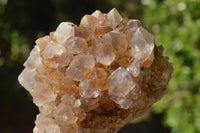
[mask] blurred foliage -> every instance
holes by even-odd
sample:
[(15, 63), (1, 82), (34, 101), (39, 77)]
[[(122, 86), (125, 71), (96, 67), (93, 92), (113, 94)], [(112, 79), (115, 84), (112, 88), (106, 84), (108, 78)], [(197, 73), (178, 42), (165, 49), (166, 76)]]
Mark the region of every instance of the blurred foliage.
[(81, 17), (85, 14), (90, 14), (97, 9), (101, 10), (103, 12), (107, 12), (115, 6), (123, 16), (140, 19), (143, 24), (148, 27), (155, 36), (155, 41), (157, 45), (161, 45), (165, 48), (164, 55), (169, 56), (170, 60), (173, 64), (174, 68), (174, 73), (168, 87), (166, 96), (162, 100), (155, 104), (153, 110), (155, 113), (164, 114), (163, 124), (168, 127), (170, 127), (172, 133), (196, 133), (200, 132), (200, 61), (200, 0), (16, 0), (0, 0), (0, 81), (1, 85), (0, 90), (0, 108), (1, 106), (0, 114), (1, 124), (0, 132), (5, 133), (27, 133), (32, 132), (33, 122), (38, 111), (36, 107), (32, 104), (32, 100), (29, 94), (21, 87), (17, 81), (17, 77), (24, 67), (22, 65), (33, 46), (36, 39), (46, 34), (55, 29), (60, 22), (65, 21), (71, 21), (77, 24), (80, 22)]
[(155, 36), (155, 42), (159, 45), (163, 45), (165, 49), (164, 54), (170, 57), (170, 60), (173, 64), (174, 68), (174, 72), (172, 78), (168, 87), (168, 91), (164, 98), (156, 104), (155, 104), (154, 108), (155, 112), (160, 113), (164, 113), (164, 124), (170, 127), (172, 133), (196, 133), (200, 132), (200, 93), (200, 9), (199, 11), (200, 4), (200, 0), (143, 0), (142, 2), (144, 5), (144, 22), (152, 31)]

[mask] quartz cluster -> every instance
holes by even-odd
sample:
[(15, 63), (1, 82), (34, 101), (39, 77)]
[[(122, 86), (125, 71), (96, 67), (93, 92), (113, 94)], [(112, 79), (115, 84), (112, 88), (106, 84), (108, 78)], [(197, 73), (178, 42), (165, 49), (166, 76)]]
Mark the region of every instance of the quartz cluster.
[(25, 68), (19, 76), (18, 80), (25, 89), (29, 91), (33, 98), (33, 102), (38, 106), (40, 113), (37, 117), (35, 123), (34, 133), (115, 133), (124, 125), (132, 120), (141, 116), (158, 100), (162, 97), (173, 72), (172, 64), (168, 63), (168, 58), (162, 56), (163, 48), (160, 46), (155, 46), (153, 36), (147, 29), (141, 25), (140, 21), (126, 18), (122, 18), (116, 9), (112, 9), (109, 13), (103, 14), (98, 10), (90, 15), (86, 15), (82, 18), (79, 26), (69, 22), (62, 22), (58, 27), (55, 32), (51, 32), (50, 35), (38, 39), (35, 46), (31, 52), (29, 57), (24, 64)]

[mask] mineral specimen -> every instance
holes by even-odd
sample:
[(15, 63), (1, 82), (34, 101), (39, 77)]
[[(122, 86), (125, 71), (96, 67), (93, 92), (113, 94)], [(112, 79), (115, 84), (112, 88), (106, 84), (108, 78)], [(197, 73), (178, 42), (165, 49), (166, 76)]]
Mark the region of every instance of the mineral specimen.
[(39, 107), (40, 113), (37, 117), (35, 124), (34, 133), (115, 133), (124, 125), (132, 120), (142, 116), (151, 106), (151, 105), (162, 97), (169, 81), (173, 70), (172, 65), (168, 62), (168, 58), (162, 56), (163, 48), (160, 46), (155, 46), (153, 36), (146, 28), (142, 27), (140, 21), (126, 18), (122, 18), (116, 9), (112, 9), (108, 14), (104, 14), (97, 10), (91, 15), (85, 15), (82, 19), (79, 26), (69, 22), (64, 22), (59, 25), (55, 32), (51, 32), (49, 36), (46, 36), (37, 40), (35, 47), (31, 52), (29, 57), (24, 64), (25, 68), (18, 79), (22, 86), (28, 90), (33, 97), (33, 102)]

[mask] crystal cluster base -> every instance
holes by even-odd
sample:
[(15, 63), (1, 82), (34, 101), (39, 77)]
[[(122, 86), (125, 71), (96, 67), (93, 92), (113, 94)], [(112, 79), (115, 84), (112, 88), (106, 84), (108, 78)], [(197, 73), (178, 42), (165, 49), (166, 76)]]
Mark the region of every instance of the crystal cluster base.
[(162, 56), (163, 48), (155, 46), (153, 36), (147, 29), (143, 27), (139, 21), (134, 19), (122, 18), (116, 9), (112, 9), (109, 13), (104, 14), (97, 10), (93, 14), (84, 16), (81, 21), (79, 26), (69, 22), (64, 22), (59, 25), (55, 32), (51, 32), (50, 35), (38, 39), (35, 46), (31, 52), (29, 57), (24, 64), (25, 68), (18, 79), (24, 88), (29, 91), (33, 98), (33, 102), (38, 106), (40, 113), (37, 117), (35, 123), (34, 133), (116, 133), (121, 127), (134, 119), (143, 115), (151, 106), (154, 103), (162, 97), (169, 81), (173, 70), (172, 65), (168, 62), (168, 58)]

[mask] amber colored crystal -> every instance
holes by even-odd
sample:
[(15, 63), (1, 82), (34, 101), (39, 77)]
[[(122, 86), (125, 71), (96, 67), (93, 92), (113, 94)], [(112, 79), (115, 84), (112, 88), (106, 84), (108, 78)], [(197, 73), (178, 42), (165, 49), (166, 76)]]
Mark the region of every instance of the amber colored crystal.
[(163, 48), (155, 45), (153, 35), (147, 29), (143, 27), (139, 20), (122, 18), (116, 9), (112, 9), (107, 15), (98, 10), (91, 15), (85, 15), (81, 20), (79, 26), (69, 22), (62, 22), (58, 27), (55, 32), (51, 32), (49, 36), (43, 37), (37, 40), (35, 46), (24, 64), (25, 68), (19, 76), (18, 79), (22, 86), (32, 95), (34, 103), (38, 106), (40, 113), (37, 117), (35, 123), (34, 133), (116, 133), (122, 126), (135, 119), (143, 115), (150, 108), (152, 104), (159, 100), (163, 96), (173, 71), (172, 64), (168, 62), (168, 58), (162, 56)]

